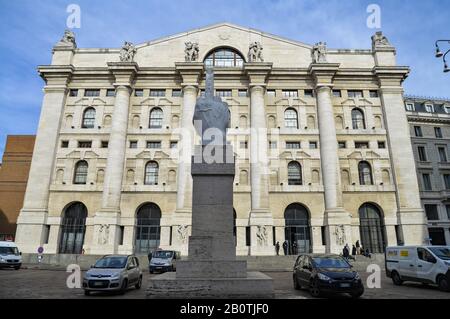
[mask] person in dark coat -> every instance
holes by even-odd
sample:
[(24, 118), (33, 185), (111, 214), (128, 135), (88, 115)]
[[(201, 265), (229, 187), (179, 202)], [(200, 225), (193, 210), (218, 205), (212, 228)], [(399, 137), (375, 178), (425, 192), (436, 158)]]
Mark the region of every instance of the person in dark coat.
[(275, 247), (276, 251), (276, 255), (279, 256), (280, 246), (279, 242), (277, 240)]
[(352, 256), (355, 261), (356, 259), (357, 249), (355, 245), (353, 245), (352, 250)]
[(347, 244), (345, 247), (344, 245), (343, 252), (343, 257), (346, 259), (348, 259), (350, 254), (349, 249)]
[(288, 240), (284, 241), (283, 245), (282, 245), (283, 247), (284, 255), (288, 255), (288, 245), (287, 241)]
[(356, 242), (356, 250), (357, 254), (360, 254), (361, 252), (360, 247), (360, 243), (358, 239)]
[(292, 252), (295, 256), (297, 253), (297, 244), (295, 241), (292, 246)]

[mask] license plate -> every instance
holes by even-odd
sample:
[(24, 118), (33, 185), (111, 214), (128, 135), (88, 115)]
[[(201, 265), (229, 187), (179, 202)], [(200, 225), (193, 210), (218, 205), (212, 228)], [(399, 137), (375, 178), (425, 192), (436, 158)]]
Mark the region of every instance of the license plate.
[(162, 267), (156, 267), (156, 269), (162, 269)]
[(348, 283), (341, 283), (340, 286), (342, 288), (349, 288), (351, 285)]
[(94, 286), (103, 286), (103, 283), (101, 282), (94, 282)]

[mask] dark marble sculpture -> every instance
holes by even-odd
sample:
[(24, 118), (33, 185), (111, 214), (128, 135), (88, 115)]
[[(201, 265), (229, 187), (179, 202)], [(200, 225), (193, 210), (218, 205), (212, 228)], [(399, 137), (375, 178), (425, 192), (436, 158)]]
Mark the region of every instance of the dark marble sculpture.
[(214, 74), (212, 68), (206, 68), (206, 81), (204, 97), (198, 97), (193, 118), (194, 124), (198, 134), (202, 136), (202, 145), (214, 144), (215, 145), (226, 145), (226, 130), (229, 124), (230, 118), (230, 114), (228, 104), (222, 101), (221, 98), (214, 95)]

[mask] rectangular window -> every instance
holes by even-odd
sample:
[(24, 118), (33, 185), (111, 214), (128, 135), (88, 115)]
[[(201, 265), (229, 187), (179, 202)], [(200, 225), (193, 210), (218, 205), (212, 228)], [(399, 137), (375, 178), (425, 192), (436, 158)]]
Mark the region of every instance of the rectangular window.
[(433, 190), (432, 189), (430, 174), (428, 173), (424, 173), (423, 175), (422, 173), (423, 184), (424, 190), (429, 191)]
[(428, 220), (439, 220), (438, 208), (437, 205), (431, 204), (425, 204), (424, 206), (426, 214)]
[(286, 149), (300, 149), (301, 147), (301, 143), (299, 142), (286, 142)]
[(143, 97), (144, 94), (143, 89), (135, 89), (134, 96), (139, 97)]
[(107, 97), (115, 97), (116, 93), (115, 89), (107, 89), (106, 94)]
[(450, 106), (445, 105), (444, 108), (445, 113), (448, 113), (446, 114), (450, 113)]
[(446, 205), (447, 218), (450, 220), (450, 205)]
[(109, 142), (107, 141), (101, 141), (101, 148), (108, 148), (108, 146)]
[(251, 228), (250, 226), (246, 226), (246, 246), (251, 246)]
[(282, 96), (285, 97), (298, 97), (298, 90), (282, 90)]
[(447, 156), (446, 147), (438, 147), (438, 150), (440, 162), (445, 163), (447, 162)]
[(417, 137), (421, 137), (423, 136), (422, 131), (420, 126), (414, 126), (414, 130), (416, 138)]
[(425, 108), (426, 112), (431, 113), (435, 112), (434, 111), (434, 105), (432, 104), (425, 104)]
[(355, 142), (355, 148), (358, 149), (368, 149), (369, 147), (369, 143), (367, 142)]
[(313, 98), (314, 96), (314, 91), (309, 89), (305, 90), (304, 91), (304, 96), (306, 97)]
[(69, 141), (61, 141), (61, 148), (68, 148), (69, 145)]
[(377, 90), (370, 90), (369, 93), (369, 97), (372, 98), (378, 98), (379, 96), (379, 94)]
[(321, 226), (321, 230), (322, 244), (324, 246), (326, 246), (327, 242), (326, 244), (326, 228), (325, 226)]
[(378, 141), (378, 148), (381, 149), (385, 149), (386, 147), (385, 142), (383, 141)]
[(363, 96), (363, 92), (360, 90), (349, 90), (348, 93), (348, 97), (351, 98), (362, 98)]
[(173, 89), (172, 92), (172, 97), (181, 97), (182, 95), (182, 90), (178, 89)]
[(216, 96), (221, 97), (231, 97), (232, 95), (232, 90), (216, 90)]
[(434, 127), (435, 134), (436, 138), (441, 138), (443, 137), (441, 127)]
[(246, 90), (239, 90), (238, 92), (238, 96), (241, 97), (248, 97), (248, 91)]
[(120, 226), (119, 229), (118, 244), (119, 245), (123, 245), (124, 233), (124, 226)]
[(450, 189), (450, 174), (445, 174), (443, 175), (444, 181), (445, 189), (448, 190)]
[(138, 142), (136, 141), (130, 141), (129, 144), (129, 148), (132, 149), (136, 149), (138, 145)]
[(312, 149), (317, 149), (317, 143), (316, 141), (312, 141), (310, 142), (309, 143), (309, 148)]
[(77, 97), (78, 95), (78, 89), (70, 89), (69, 94), (70, 97)]
[(425, 147), (423, 146), (418, 146), (417, 150), (418, 150), (419, 161), (423, 162), (427, 161), (427, 157)]
[(177, 148), (178, 142), (176, 141), (171, 141), (170, 143), (170, 147), (171, 149), (176, 148)]
[(342, 95), (341, 90), (333, 90), (333, 97), (339, 98), (343, 96)]
[(79, 141), (78, 144), (78, 148), (91, 148), (92, 144), (92, 142), (90, 141)]
[(269, 148), (272, 149), (276, 149), (277, 147), (277, 142), (275, 141), (269, 141)]
[(153, 97), (164, 97), (166, 93), (166, 90), (164, 89), (151, 89), (150, 92), (150, 96)]
[(241, 141), (240, 144), (240, 148), (243, 149), (247, 149), (248, 147), (248, 142), (246, 141)]
[(50, 226), (51, 225), (44, 225), (43, 236), (44, 240), (43, 242), (44, 244), (48, 244), (49, 242)]
[(267, 95), (270, 97), (275, 97), (276, 95), (276, 91), (274, 90), (267, 90)]
[(100, 89), (86, 89), (84, 95), (86, 97), (96, 97), (100, 96)]
[(338, 144), (338, 148), (341, 149), (345, 149), (346, 147), (346, 142), (344, 141), (339, 141)]
[(161, 147), (161, 141), (147, 141), (147, 146), (145, 146), (149, 149), (160, 149)]
[(409, 111), (415, 111), (415, 108), (414, 103), (406, 103), (406, 110)]

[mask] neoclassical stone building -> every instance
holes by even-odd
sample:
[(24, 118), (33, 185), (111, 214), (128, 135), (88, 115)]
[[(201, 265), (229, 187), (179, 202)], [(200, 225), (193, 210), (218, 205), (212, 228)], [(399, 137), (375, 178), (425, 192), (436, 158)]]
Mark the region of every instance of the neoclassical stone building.
[(137, 45), (126, 42), (122, 49), (77, 49), (74, 35), (69, 30), (53, 49), (52, 63), (38, 68), (45, 83), (42, 110), (24, 205), (18, 221), (17, 242), (24, 252), (34, 252), (43, 245), (45, 253), (145, 253), (158, 247), (177, 249), (186, 255), (191, 219), (191, 196), (190, 157), (195, 138), (192, 119), (197, 97), (203, 93), (205, 67), (214, 67), (216, 94), (229, 104), (231, 120), (227, 138), (234, 148), (237, 163), (234, 192), (236, 248), (239, 255), (273, 255), (275, 242), (288, 243), (288, 253), (311, 252), (340, 252), (344, 244), (359, 241), (373, 252), (382, 252), (385, 245), (420, 244), (428, 237), (425, 217), (421, 204), (403, 96), (402, 84), (410, 69), (396, 64), (396, 50), (380, 32), (373, 36), (371, 50), (329, 50), (322, 41), (313, 46), (226, 23), (211, 26)]

